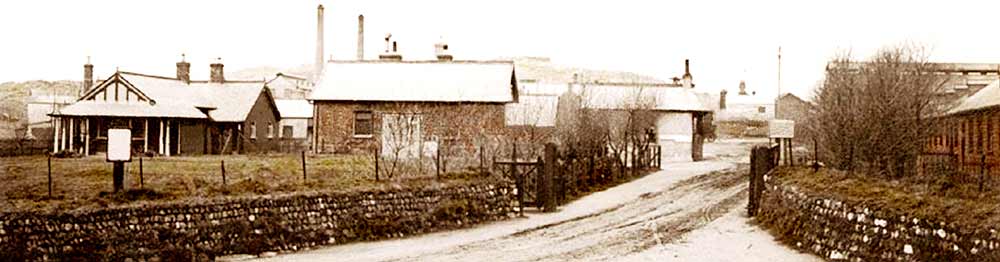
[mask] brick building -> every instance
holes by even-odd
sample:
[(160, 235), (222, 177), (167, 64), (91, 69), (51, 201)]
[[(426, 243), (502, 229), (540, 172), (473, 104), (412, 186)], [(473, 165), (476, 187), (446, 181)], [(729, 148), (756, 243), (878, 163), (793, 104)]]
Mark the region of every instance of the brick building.
[(809, 116), (810, 112), (815, 110), (815, 105), (800, 98), (790, 93), (786, 93), (778, 98), (775, 110), (776, 119), (791, 120), (795, 121), (795, 140), (801, 143), (811, 144), (813, 135), (809, 134), (808, 126)]
[[(53, 151), (71, 151), (86, 154), (106, 151), (107, 141), (107, 129), (112, 128), (128, 128), (132, 130), (132, 142), (133, 152), (165, 155), (190, 154), (215, 154), (269, 151), (273, 149), (277, 141), (279, 113), (270, 94), (263, 81), (226, 80), (224, 75), (222, 63), (211, 64), (210, 81), (193, 80), (189, 78), (190, 63), (183, 61), (177, 63), (177, 77), (166, 77), (119, 71), (100, 83), (86, 90), (77, 101), (50, 114), (55, 120)], [(91, 79), (91, 71), (87, 70), (84, 79)], [(93, 68), (88, 64), (85, 68)]]
[(957, 164), (956, 168), (961, 172), (969, 174), (978, 174), (982, 171), (990, 175), (996, 175), (1000, 166), (1000, 81), (994, 81), (974, 94), (960, 101), (959, 105), (948, 111), (946, 115), (937, 119), (940, 135), (933, 137), (927, 141), (925, 153), (922, 160), (927, 163), (938, 162), (952, 162)]
[(358, 61), (330, 61), (326, 63), (324, 72), (310, 98), (314, 107), (314, 145), (316, 153), (351, 153), (372, 152), (377, 149), (387, 155), (400, 150), (405, 157), (416, 157), (433, 154), (439, 145), (450, 150), (468, 149), (503, 134), (505, 123), (504, 106), (517, 100), (517, 85), (512, 61), (458, 61), (448, 60), (426, 61), (404, 61), (391, 58), (386, 59)]

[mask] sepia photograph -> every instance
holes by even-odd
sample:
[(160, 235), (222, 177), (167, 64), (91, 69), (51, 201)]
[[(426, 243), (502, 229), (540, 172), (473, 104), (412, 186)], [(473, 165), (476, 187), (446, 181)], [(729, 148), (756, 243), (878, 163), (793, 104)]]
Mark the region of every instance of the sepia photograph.
[(43, 0), (0, 2), (0, 261), (610, 261), (777, 262), (856, 261), (1000, 261), (1000, 68), (1000, 34), (989, 25), (1000, 24), (1000, 2), (992, 1), (679, 1), (613, 1), (305, 0), (271, 1), (122, 0), (92, 1)]

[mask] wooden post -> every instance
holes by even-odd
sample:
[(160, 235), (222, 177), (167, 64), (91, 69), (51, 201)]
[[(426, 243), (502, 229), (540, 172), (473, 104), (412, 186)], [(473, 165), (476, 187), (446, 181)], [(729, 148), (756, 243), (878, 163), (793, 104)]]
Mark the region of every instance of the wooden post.
[(139, 167), (140, 185), (140, 189), (144, 188), (144, 183), (143, 164), (143, 159), (140, 155), (139, 160)]
[(84, 124), (85, 128), (84, 135), (84, 154), (85, 156), (89, 156), (89, 150), (91, 141), (90, 132), (90, 124), (89, 126), (90, 121), (89, 118), (86, 118)]
[(538, 194), (539, 198), (542, 199), (542, 204), (544, 212), (552, 212), (556, 211), (556, 186), (554, 179), (556, 172), (556, 161), (558, 152), (554, 143), (546, 143), (544, 149), (544, 161), (540, 156), (538, 160), (543, 166), (543, 172), (541, 173)]
[(75, 122), (73, 118), (70, 118), (69, 121), (68, 142), (68, 149), (71, 151), (75, 150), (74, 149), (74, 137), (75, 139), (74, 132)]
[(158, 143), (157, 147), (159, 155), (163, 155), (165, 154), (164, 147), (164, 124), (162, 119), (160, 119), (159, 122)]
[(148, 151), (148, 140), (149, 136), (148, 135), (149, 123), (148, 119), (145, 119), (144, 122), (144, 127), (143, 134), (144, 132), (143, 139), (143, 153), (149, 152)]
[(58, 145), (59, 131), (58, 117), (54, 117), (50, 120), (52, 120), (53, 128), (53, 153), (58, 153), (59, 149)]
[(814, 172), (818, 172), (819, 167), (818, 154), (818, 142), (816, 138), (814, 136), (813, 140), (814, 144), (814, 149), (813, 170)]
[(113, 192), (117, 193), (123, 190), (124, 186), (124, 162), (120, 161), (113, 161)]
[(441, 165), (440, 145), (438, 145), (438, 147), (436, 149), (435, 159), (436, 175), (437, 178), (440, 179), (442, 170)]
[(170, 147), (171, 142), (171, 138), (170, 134), (171, 130), (170, 125), (171, 124), (169, 120), (167, 120), (166, 123), (165, 145), (165, 153), (166, 157), (171, 155), (171, 145)]
[(978, 190), (981, 192), (983, 191), (985, 178), (986, 162), (986, 157), (985, 153), (981, 153), (980, 173)]
[(51, 154), (47, 157), (48, 169), (48, 195), (51, 200), (52, 197), (52, 175), (51, 158)]
[(793, 146), (792, 139), (790, 138), (787, 139), (788, 145), (788, 150), (789, 164), (790, 166), (794, 166), (794, 164), (795, 158), (794, 160)]
[(226, 186), (226, 179), (225, 164), (224, 159), (222, 159), (220, 164), (221, 170), (222, 182), (223, 186)]
[(307, 179), (306, 160), (305, 157), (305, 151), (301, 151), (301, 159), (302, 169), (303, 181), (305, 182)]
[(380, 157), (379, 156), (380, 151), (378, 147), (377, 149), (376, 147), (374, 156), (375, 166), (375, 180), (378, 181), (379, 181), (379, 161)]
[(484, 146), (482, 145), (480, 145), (479, 153), (480, 157), (480, 166), (479, 164), (480, 173), (484, 175), (485, 171), (484, 167), (485, 163)]

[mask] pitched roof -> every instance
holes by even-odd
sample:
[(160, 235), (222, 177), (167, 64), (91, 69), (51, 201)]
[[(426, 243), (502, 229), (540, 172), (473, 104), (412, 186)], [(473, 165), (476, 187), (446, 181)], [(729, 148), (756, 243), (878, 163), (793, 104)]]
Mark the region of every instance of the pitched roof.
[(313, 107), (307, 100), (301, 99), (277, 99), (275, 103), (281, 116), (284, 118), (311, 118), (313, 114)]
[[(260, 95), (264, 92), (264, 81), (237, 81), (228, 80), (224, 83), (212, 83), (205, 81), (193, 81), (187, 82), (172, 78), (128, 72), (117, 72), (97, 87), (91, 89), (75, 103), (60, 110), (56, 115), (89, 116), (157, 117), (194, 118), (209, 118), (218, 122), (237, 122), (244, 121)], [(112, 84), (123, 84), (128, 88), (146, 97), (150, 101), (108, 102), (88, 99)], [(207, 114), (201, 110), (207, 110)]]
[(588, 84), (574, 90), (583, 96), (583, 106), (588, 108), (601, 109), (625, 109), (636, 106), (661, 111), (683, 111), (712, 112), (711, 107), (705, 103), (708, 99), (689, 88), (661, 87), (650, 87), (639, 84), (630, 86), (616, 85), (592, 85)]
[(641, 83), (663, 85), (673, 85), (672, 83), (653, 77), (630, 72), (606, 70), (599, 70), (573, 67), (563, 66), (551, 63), (548, 58), (540, 57), (515, 57), (514, 61), (517, 71), (517, 76), (519, 80), (528, 82), (551, 83), (569, 83), (574, 82), (574, 74), (578, 75), (576, 81), (580, 82), (605, 84), (610, 83)]
[(516, 81), (513, 63), (508, 61), (451, 61), (447, 62), (431, 61), (329, 61), (309, 100), (344, 101), (398, 101), (421, 102), (496, 102), (503, 103), (515, 101), (516, 96)]
[(956, 107), (948, 111), (948, 114), (955, 114), (990, 108), (1000, 106), (1000, 81), (994, 81), (988, 85), (969, 97), (961, 101), (961, 103)]
[(552, 95), (520, 95), (517, 103), (505, 104), (505, 115), (506, 125), (511, 126), (526, 126), (549, 127), (555, 127), (556, 115), (558, 103), (558, 96)]

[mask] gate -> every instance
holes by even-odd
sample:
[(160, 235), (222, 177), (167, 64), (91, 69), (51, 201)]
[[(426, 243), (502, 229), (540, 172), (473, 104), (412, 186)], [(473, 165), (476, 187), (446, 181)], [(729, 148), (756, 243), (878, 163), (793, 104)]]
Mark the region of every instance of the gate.
[(534, 206), (537, 208), (541, 208), (541, 201), (539, 201), (539, 175), (542, 169), (543, 162), (540, 157), (537, 161), (518, 161), (518, 159), (514, 159), (507, 161), (498, 160), (494, 162), (501, 174), (516, 181), (517, 191), (517, 196), (521, 205), (521, 212), (523, 215), (523, 208), (527, 206)]
[(749, 198), (747, 210), (749, 216), (755, 216), (759, 209), (761, 199), (764, 189), (764, 175), (769, 172), (779, 164), (780, 147), (776, 145), (770, 146), (754, 146), (751, 152), (750, 163), (751, 165), (749, 175)]

